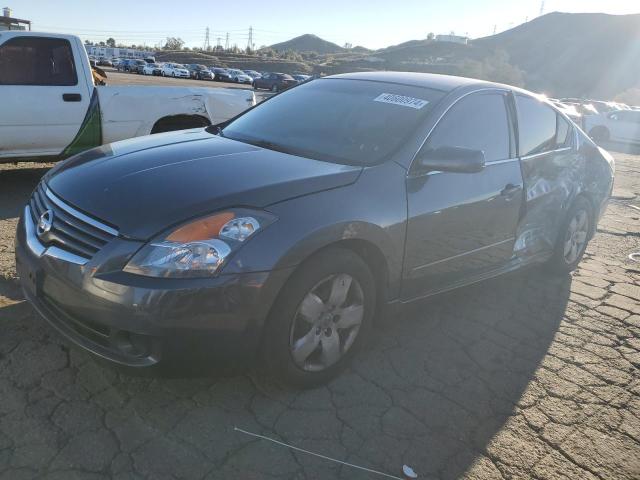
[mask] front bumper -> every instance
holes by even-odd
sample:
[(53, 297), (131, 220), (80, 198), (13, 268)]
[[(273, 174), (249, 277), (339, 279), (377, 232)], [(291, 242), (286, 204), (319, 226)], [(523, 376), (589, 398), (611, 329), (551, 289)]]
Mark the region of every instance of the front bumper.
[(195, 362), (204, 362), (203, 366), (217, 368), (251, 361), (258, 349), (266, 316), (280, 289), (290, 274), (291, 270), (223, 275), (208, 279), (163, 279), (142, 277), (122, 272), (122, 267), (142, 244), (118, 237), (110, 242), (84, 265), (66, 261), (58, 256), (48, 255), (44, 246), (34, 248), (33, 237), (28, 242), (24, 223), (33, 221), (23, 215), (19, 221), (16, 237), (16, 265), (25, 297), (48, 322), (70, 341), (95, 355), (118, 365), (147, 370), (194, 371)]

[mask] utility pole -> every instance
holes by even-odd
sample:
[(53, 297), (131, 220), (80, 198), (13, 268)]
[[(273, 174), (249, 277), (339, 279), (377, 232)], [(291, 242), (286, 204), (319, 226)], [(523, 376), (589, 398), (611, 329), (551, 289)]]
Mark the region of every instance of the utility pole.
[(247, 47), (250, 50), (254, 49), (253, 48), (253, 29), (251, 25), (249, 28), (249, 31)]
[(228, 51), (229, 49), (229, 32), (227, 32), (226, 35), (225, 47), (225, 51)]
[(203, 50), (207, 51), (210, 47), (210, 31), (209, 27), (206, 27), (205, 41), (204, 42)]
[(541, 16), (545, 13), (544, 12), (545, 1), (543, 0), (541, 2), (540, 12), (540, 16)]
[(497, 24), (494, 24), (493, 35), (495, 35), (497, 31)]

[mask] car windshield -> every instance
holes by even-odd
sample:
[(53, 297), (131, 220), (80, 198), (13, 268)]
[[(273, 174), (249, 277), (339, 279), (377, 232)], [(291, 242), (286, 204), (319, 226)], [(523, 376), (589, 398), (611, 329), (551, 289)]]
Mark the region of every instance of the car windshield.
[(445, 94), (441, 91), (425, 88), (378, 82), (341, 79), (326, 79), (307, 83), (279, 95), (239, 117), (224, 128), (220, 133), (226, 137), (270, 149), (321, 160), (354, 165), (373, 165), (381, 162), (398, 149), (415, 130), (433, 105)]

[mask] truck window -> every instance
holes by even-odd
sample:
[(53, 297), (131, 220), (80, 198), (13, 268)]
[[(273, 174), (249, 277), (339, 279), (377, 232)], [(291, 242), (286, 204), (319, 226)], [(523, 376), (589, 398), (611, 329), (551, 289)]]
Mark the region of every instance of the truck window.
[(0, 46), (0, 85), (27, 85), (50, 86), (68, 86), (77, 85), (78, 81), (71, 46), (68, 40), (55, 38), (29, 37), (16, 37), (9, 40)]

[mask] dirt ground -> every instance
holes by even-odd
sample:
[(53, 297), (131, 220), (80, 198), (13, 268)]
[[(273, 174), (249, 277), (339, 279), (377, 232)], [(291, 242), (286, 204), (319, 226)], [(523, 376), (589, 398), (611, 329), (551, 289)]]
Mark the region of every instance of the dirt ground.
[(470, 287), (417, 305), (383, 323), (350, 369), (326, 387), (310, 391), (281, 390), (253, 373), (220, 378), (168, 379), (131, 377), (104, 366), (62, 340), (23, 300), (15, 278), (13, 240), (17, 218), (32, 189), (49, 166), (40, 164), (0, 165), (0, 479), (233, 479), (352, 479), (381, 478), (244, 435), (233, 427), (261, 434), (310, 450), (400, 477), (403, 463), (413, 467), (421, 478), (639, 479), (640, 469), (640, 265), (628, 259), (630, 253), (640, 251), (640, 209), (640, 164), (640, 154), (616, 153), (617, 171), (615, 195), (579, 269), (571, 276), (557, 278), (535, 268)]

